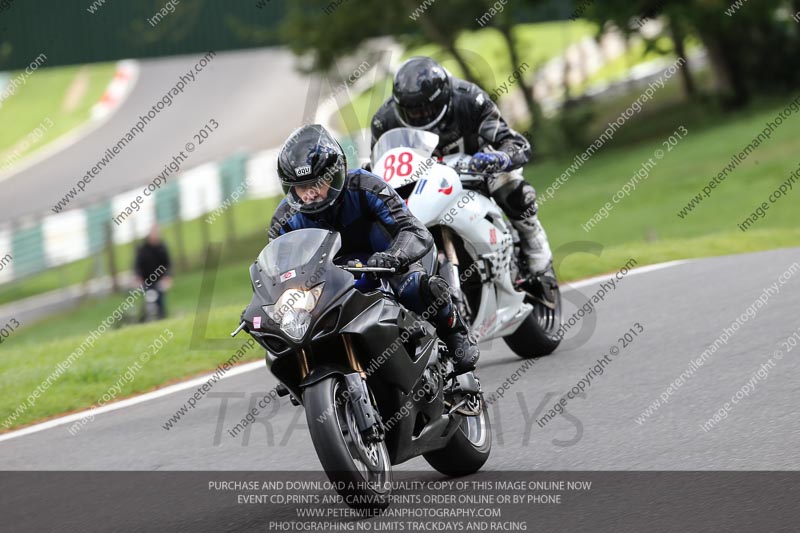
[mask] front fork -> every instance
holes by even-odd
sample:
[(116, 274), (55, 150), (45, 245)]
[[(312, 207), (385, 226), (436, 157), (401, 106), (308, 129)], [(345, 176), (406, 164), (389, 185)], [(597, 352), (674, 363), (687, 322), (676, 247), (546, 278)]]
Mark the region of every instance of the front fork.
[(383, 440), (385, 433), (383, 425), (379, 415), (373, 404), (366, 382), (359, 374), (354, 372), (345, 375), (346, 390), (349, 391), (349, 400), (353, 408), (356, 424), (360, 433), (366, 442), (377, 442)]
[(349, 400), (351, 401), (358, 429), (364, 439), (368, 442), (376, 442), (382, 440), (385, 434), (383, 423), (374, 405), (366, 383), (366, 374), (359, 363), (350, 335), (345, 334), (341, 336), (344, 343), (349, 365), (355, 372), (345, 375), (346, 390), (349, 391)]
[(459, 270), (459, 262), (453, 238), (452, 230), (448, 227), (444, 226), (440, 226), (442, 241), (444, 250), (439, 252), (439, 263), (445, 267), (440, 271), (450, 287), (452, 298), (457, 307), (459, 312), (467, 323), (471, 323), (471, 311), (466, 300), (463, 295)]

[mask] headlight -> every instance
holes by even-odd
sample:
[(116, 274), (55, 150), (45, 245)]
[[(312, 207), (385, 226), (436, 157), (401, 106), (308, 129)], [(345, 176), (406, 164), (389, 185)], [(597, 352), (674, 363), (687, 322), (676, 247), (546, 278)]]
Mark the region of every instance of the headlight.
[(298, 341), (301, 340), (307, 331), (311, 320), (311, 316), (309, 312), (301, 309), (302, 310), (291, 309), (284, 314), (281, 321), (281, 328), (284, 333), (293, 339)]
[(308, 290), (298, 289), (288, 289), (282, 293), (275, 304), (262, 307), (268, 317), (277, 324), (280, 324), (281, 329), (293, 339), (300, 340), (307, 331), (311, 318), (310, 312), (314, 309), (322, 293), (324, 282)]

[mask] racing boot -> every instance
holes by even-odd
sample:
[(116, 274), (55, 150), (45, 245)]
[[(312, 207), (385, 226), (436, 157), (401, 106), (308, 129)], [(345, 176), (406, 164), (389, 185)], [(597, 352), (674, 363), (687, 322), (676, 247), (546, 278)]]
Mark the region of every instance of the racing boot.
[(470, 332), (468, 326), (457, 311), (456, 306), (451, 303), (445, 319), (437, 322), (437, 335), (444, 341), (447, 346), (450, 357), (454, 365), (454, 374), (459, 375), (474, 370), (480, 355), (477, 340)]
[(527, 267), (528, 273), (531, 277), (539, 276), (545, 273), (549, 268), (552, 262), (552, 254), (546, 233), (539, 220), (537, 215), (533, 215), (519, 220), (512, 220), (512, 223), (518, 233), (520, 238), (521, 258)]
[(520, 236), (520, 273), (516, 284), (517, 288), (526, 292), (549, 308), (554, 309), (556, 305), (558, 296), (558, 283), (551, 268), (552, 264), (552, 255), (546, 234), (537, 216), (534, 215), (525, 219), (512, 221)]
[(433, 322), (436, 327), (437, 334), (446, 344), (450, 358), (453, 362), (455, 376), (474, 370), (480, 354), (477, 341), (470, 332), (467, 324), (463, 319), (452, 299), (447, 282), (441, 276), (429, 276), (423, 283), (425, 299), (436, 311)]

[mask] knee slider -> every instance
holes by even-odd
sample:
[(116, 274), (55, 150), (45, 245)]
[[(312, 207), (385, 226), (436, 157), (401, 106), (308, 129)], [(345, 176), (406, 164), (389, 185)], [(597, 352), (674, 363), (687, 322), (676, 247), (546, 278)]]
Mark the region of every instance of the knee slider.
[(519, 220), (527, 218), (537, 214), (536, 196), (536, 192), (532, 185), (524, 181), (514, 183), (510, 183), (498, 190), (494, 195), (497, 202), (507, 215), (512, 219)]

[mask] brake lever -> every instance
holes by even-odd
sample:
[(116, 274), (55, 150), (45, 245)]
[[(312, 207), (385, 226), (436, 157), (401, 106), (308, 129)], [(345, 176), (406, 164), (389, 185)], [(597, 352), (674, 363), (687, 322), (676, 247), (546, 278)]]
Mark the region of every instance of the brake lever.
[(246, 325), (246, 321), (242, 321), (238, 327), (229, 335), (232, 337), (234, 337), (244, 329)]
[(465, 171), (458, 172), (462, 175), (472, 176), (476, 176), (485, 178), (490, 176), (494, 174), (495, 173), (489, 172), (483, 172), (467, 170), (463, 170)]

